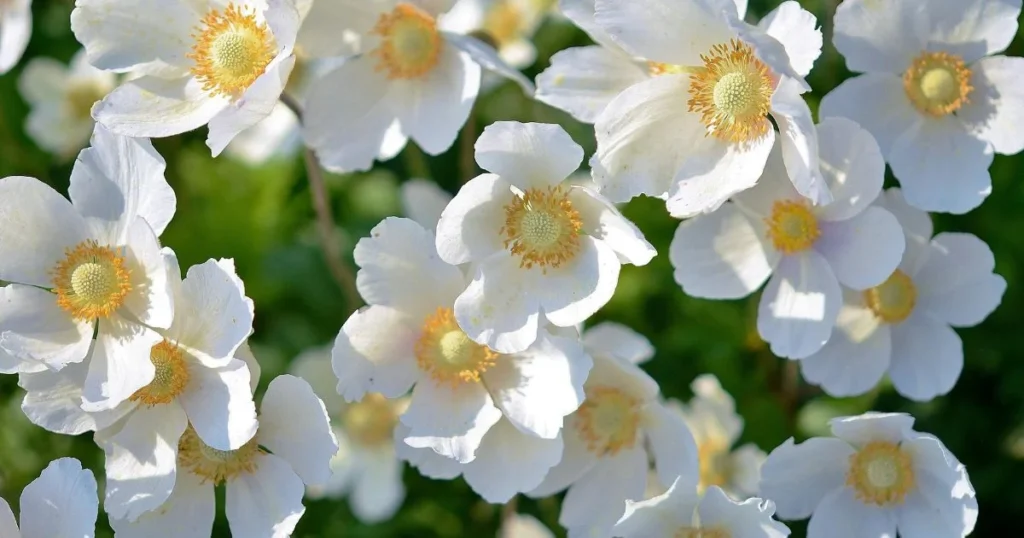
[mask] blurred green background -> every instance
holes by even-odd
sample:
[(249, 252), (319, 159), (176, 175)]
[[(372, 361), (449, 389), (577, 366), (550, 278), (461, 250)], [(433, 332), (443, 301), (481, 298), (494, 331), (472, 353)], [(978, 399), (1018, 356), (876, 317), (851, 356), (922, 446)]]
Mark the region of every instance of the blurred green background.
[[(674, 282), (666, 253), (676, 225), (657, 200), (637, 199), (624, 208), (662, 255), (644, 268), (625, 266), (615, 298), (592, 321), (612, 320), (627, 324), (652, 340), (658, 355), (643, 367), (659, 381), (665, 396), (689, 399), (689, 383), (700, 373), (713, 372), (735, 399), (746, 424), (741, 442), (753, 441), (767, 452), (790, 436), (824, 435), (829, 417), (873, 410), (910, 412), (917, 418), (917, 430), (936, 434), (966, 464), (978, 493), (981, 514), (974, 536), (1005, 536), (1005, 529), (1016, 529), (1024, 502), (1024, 341), (1017, 333), (1024, 310), (1021, 288), (1024, 266), (1024, 182), (1020, 182), (1022, 157), (996, 157), (992, 170), (994, 193), (982, 207), (965, 216), (936, 218), (937, 230), (967, 231), (982, 237), (996, 254), (997, 270), (1010, 283), (1001, 307), (981, 326), (962, 331), (967, 367), (952, 393), (927, 404), (908, 403), (885, 385), (861, 398), (834, 400), (798, 380), (796, 368), (772, 356), (759, 342), (753, 325), (758, 295), (743, 301), (717, 302), (686, 298)], [(183, 268), (213, 258), (234, 258), (257, 312), (253, 349), (263, 368), (261, 389), (302, 350), (331, 341), (350, 312), (322, 257), (302, 158), (280, 159), (255, 168), (227, 158), (211, 159), (202, 131), (154, 142), (169, 164), (167, 178), (178, 195), (178, 212), (162, 241), (177, 251)], [(426, 174), (451, 192), (476, 171), (468, 154), (481, 127), (498, 119), (559, 123), (591, 154), (594, 149), (592, 129), (547, 106), (525, 98), (517, 87), (507, 83), (479, 99), (470, 125), (448, 153), (428, 160), (414, 147), (370, 173), (327, 177), (341, 247), (350, 265), (352, 246), (384, 217), (401, 213), (398, 190), (402, 180)], [(463, 481), (429, 481), (406, 469), (407, 500), (395, 519), (377, 526), (361, 526), (343, 502), (312, 501), (296, 532), (297, 537), (487, 537), (495, 535), (502, 508), (481, 502)], [(22, 130), (27, 107), (16, 90), (16, 81), (27, 60), (41, 55), (67, 61), (79, 48), (68, 27), (73, 0), (35, 0), (35, 33), (20, 66), (0, 79), (0, 177), (22, 174), (39, 178), (65, 193), (71, 166), (37, 148)], [(14, 376), (0, 377), (0, 494), (15, 506), (21, 490), (54, 458), (72, 455), (102, 476), (102, 454), (88, 435), (75, 438), (52, 435), (26, 422), (19, 409), (21, 395)], [(822, 95), (850, 75), (829, 42), (832, 13), (837, 0), (803, 0), (803, 6), (817, 14), (826, 34), (826, 50), (808, 79), (816, 91), (808, 96), (813, 110)], [(526, 74), (533, 78), (556, 50), (589, 43), (588, 38), (565, 20), (548, 19), (535, 37), (540, 59)], [(557, 525), (558, 499), (531, 501), (519, 498), (519, 510), (532, 513), (563, 536)], [(752, 0), (747, 20), (757, 20), (778, 2)], [(222, 512), (213, 536), (230, 536)], [(1024, 42), (1020, 36), (1007, 54), (1022, 55)], [(99, 536), (112, 536), (101, 512)], [(795, 536), (803, 536), (802, 524), (794, 524)]]

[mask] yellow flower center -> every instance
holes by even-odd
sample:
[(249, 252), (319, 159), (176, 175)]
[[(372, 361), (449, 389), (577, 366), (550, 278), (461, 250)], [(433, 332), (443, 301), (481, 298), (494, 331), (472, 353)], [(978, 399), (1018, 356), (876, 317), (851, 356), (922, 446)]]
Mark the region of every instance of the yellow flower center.
[(213, 8), (203, 19), (200, 27), (193, 36), (196, 41), (188, 57), (196, 63), (190, 70), (203, 85), (203, 89), (214, 95), (222, 95), (234, 98), (239, 96), (262, 75), (275, 56), (276, 43), (267, 25), (258, 21), (253, 7), (240, 8), (231, 2), (223, 12)]
[(504, 207), (506, 217), (504, 226), (498, 231), (505, 236), (504, 244), (513, 254), (521, 257), (520, 267), (531, 268), (535, 265), (545, 268), (556, 267), (573, 259), (580, 248), (580, 233), (582, 223), (579, 212), (575, 210), (568, 196), (568, 190), (558, 186), (545, 189), (531, 188)]
[(57, 297), (57, 304), (77, 320), (84, 321), (108, 317), (123, 305), (126, 297), (131, 290), (130, 271), (125, 265), (125, 259), (117, 249), (101, 246), (97, 242), (89, 240), (67, 250), (64, 258), (53, 271), (53, 283)]
[(152, 382), (132, 395), (130, 400), (151, 406), (170, 403), (184, 391), (190, 380), (190, 373), (182, 351), (175, 345), (165, 340), (151, 348), (151, 354), (150, 358), (155, 368), (155, 374)]
[(436, 20), (429, 14), (412, 4), (401, 2), (389, 13), (382, 15), (372, 33), (381, 36), (381, 45), (370, 54), (378, 59), (377, 71), (387, 71), (389, 79), (412, 79), (425, 76), (438, 64), (443, 41), (437, 27)]
[(342, 416), (343, 427), (349, 439), (360, 446), (372, 448), (390, 443), (393, 437), (393, 432), (398, 420), (398, 416), (392, 403), (380, 394), (370, 393), (363, 400), (347, 407)]
[(513, 1), (507, 0), (499, 0), (490, 9), (485, 16), (483, 27), (484, 31), (496, 42), (499, 48), (516, 40), (523, 33), (524, 19), (523, 14)]
[(673, 538), (730, 538), (731, 536), (728, 530), (720, 528), (707, 528), (705, 529), (689, 527), (685, 527), (676, 531)]
[(896, 270), (887, 280), (878, 286), (864, 291), (864, 299), (866, 304), (879, 319), (890, 324), (899, 323), (907, 319), (913, 311), (916, 304), (917, 292), (912, 279), (900, 270)]
[(811, 247), (821, 235), (818, 221), (807, 202), (801, 201), (784, 200), (775, 202), (770, 216), (764, 220), (768, 228), (767, 235), (772, 241), (776, 249), (786, 254), (791, 254), (805, 250)]
[(900, 505), (915, 484), (915, 477), (911, 457), (896, 444), (890, 442), (876, 441), (867, 444), (850, 457), (850, 467), (847, 474), (846, 483), (855, 490), (857, 498), (866, 504), (872, 504), (880, 506)]
[(463, 383), (479, 382), (482, 374), (494, 365), (499, 355), (487, 347), (474, 342), (464, 333), (455, 320), (453, 310), (449, 308), (439, 308), (425, 319), (420, 337), (414, 346), (418, 366), (436, 381), (449, 383), (453, 387)]
[(699, 488), (703, 490), (711, 486), (724, 486), (729, 483), (733, 471), (729, 447), (724, 438), (714, 437), (701, 441), (698, 446), (699, 467), (700, 477)]
[(632, 448), (637, 443), (641, 402), (618, 388), (606, 386), (598, 386), (586, 390), (586, 399), (577, 411), (577, 428), (581, 437), (585, 440), (590, 451), (599, 456), (614, 455), (624, 448)]
[(77, 82), (70, 85), (65, 95), (65, 102), (72, 118), (79, 121), (91, 118), (91, 109), (95, 103), (105, 97), (106, 93), (103, 88), (96, 84), (88, 82)]
[(736, 39), (727, 44), (713, 46), (708, 54), (700, 56), (705, 66), (693, 70), (689, 92), (689, 111), (700, 114), (702, 123), (707, 127), (708, 133), (722, 140), (734, 143), (742, 143), (764, 136), (771, 127), (767, 118), (774, 89), (771, 73), (767, 66), (757, 58), (749, 46)]
[(184, 433), (179, 441), (178, 465), (185, 469), (202, 478), (204, 482), (210, 481), (217, 485), (244, 473), (251, 474), (256, 470), (257, 463), (256, 459), (262, 452), (255, 437), (239, 449), (230, 451), (217, 450), (206, 445), (199, 437), (190, 425)]
[(922, 113), (938, 117), (955, 112), (969, 101), (969, 96), (973, 89), (970, 83), (972, 74), (960, 56), (943, 52), (926, 52), (919, 55), (903, 75), (903, 81), (906, 94), (917, 109)]

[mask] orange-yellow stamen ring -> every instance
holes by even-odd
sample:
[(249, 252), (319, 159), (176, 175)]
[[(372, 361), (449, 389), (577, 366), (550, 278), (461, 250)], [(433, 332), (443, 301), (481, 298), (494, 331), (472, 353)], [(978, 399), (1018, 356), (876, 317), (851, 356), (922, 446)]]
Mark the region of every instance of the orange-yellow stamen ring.
[(66, 311), (75, 319), (81, 321), (89, 321), (99, 318), (106, 318), (122, 306), (131, 289), (130, 271), (126, 266), (124, 255), (117, 249), (100, 245), (95, 241), (89, 240), (67, 250), (64, 258), (53, 271), (53, 284), (59, 306)]
[(879, 319), (887, 323), (898, 323), (907, 319), (916, 307), (917, 291), (912, 279), (901, 270), (896, 270), (887, 280), (878, 286), (863, 291), (865, 303)]
[(203, 84), (203, 89), (211, 94), (237, 98), (249, 88), (266, 70), (276, 54), (276, 43), (266, 23), (258, 21), (253, 8), (240, 8), (232, 3), (227, 6), (223, 13), (216, 9), (211, 10), (203, 19), (200, 28), (192, 35), (196, 42), (188, 57), (196, 63), (191, 69), (192, 74)]
[(250, 474), (256, 471), (257, 463), (257, 457), (263, 453), (255, 437), (250, 441), (237, 450), (225, 451), (212, 448), (203, 442), (193, 428), (189, 426), (179, 440), (178, 451), (178, 463), (181, 468), (186, 469), (201, 478), (205, 482), (211, 482), (215, 485), (221, 484), (242, 474)]
[(773, 243), (776, 249), (785, 254), (792, 254), (806, 250), (812, 247), (821, 234), (817, 218), (807, 203), (803, 201), (782, 200), (774, 202), (771, 215), (765, 219), (768, 237)]
[(513, 255), (521, 256), (520, 267), (531, 268), (536, 265), (542, 268), (557, 267), (573, 259), (579, 250), (582, 221), (580, 215), (569, 198), (569, 191), (560, 186), (545, 189), (531, 188), (505, 206), (505, 224), (498, 232), (505, 236), (504, 245)]
[(458, 325), (451, 308), (439, 308), (425, 319), (420, 337), (415, 345), (415, 355), (420, 369), (430, 375), (434, 380), (455, 386), (465, 383), (480, 382), (482, 374), (495, 364), (499, 355), (487, 347), (472, 341)]
[(880, 506), (889, 506), (902, 504), (906, 496), (915, 485), (915, 475), (911, 456), (895, 443), (882, 441), (875, 441), (867, 444), (850, 456), (846, 482), (849, 487), (853, 488), (858, 499), (865, 503)]
[(393, 403), (380, 394), (372, 393), (365, 396), (362, 401), (349, 405), (342, 414), (342, 423), (347, 437), (357, 445), (367, 447), (377, 447), (389, 443), (393, 438), (394, 429), (398, 421), (398, 414)]
[(938, 117), (953, 113), (969, 102), (969, 97), (974, 88), (970, 84), (972, 73), (960, 56), (943, 52), (926, 52), (919, 55), (903, 75), (903, 81), (905, 92), (915, 107), (921, 112), (928, 115)]
[(688, 105), (689, 111), (699, 114), (710, 135), (731, 143), (744, 143), (764, 136), (771, 127), (767, 118), (775, 85), (769, 68), (756, 57), (750, 46), (735, 39), (726, 44), (713, 46), (708, 54), (700, 56), (705, 66), (692, 70)]
[(412, 4), (401, 1), (391, 12), (382, 15), (372, 33), (381, 38), (381, 44), (370, 54), (378, 59), (377, 71), (386, 71), (389, 79), (413, 79), (425, 76), (439, 63), (443, 40), (440, 34), (434, 17)]
[(143, 404), (151, 406), (169, 403), (182, 394), (188, 385), (191, 376), (182, 350), (176, 345), (165, 340), (152, 347), (150, 357), (155, 369), (154, 379), (150, 384), (133, 394), (130, 399)]
[(607, 386), (598, 386), (586, 389), (586, 399), (577, 411), (577, 430), (591, 452), (599, 456), (613, 456), (623, 449), (634, 447), (638, 441), (641, 401), (618, 388)]

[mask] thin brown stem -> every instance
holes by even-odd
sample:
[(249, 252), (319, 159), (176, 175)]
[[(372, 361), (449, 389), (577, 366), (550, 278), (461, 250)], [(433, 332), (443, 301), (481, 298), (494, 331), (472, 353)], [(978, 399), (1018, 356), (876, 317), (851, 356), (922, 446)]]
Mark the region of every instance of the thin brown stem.
[[(362, 304), (356, 285), (355, 275), (345, 262), (340, 246), (340, 241), (336, 232), (331, 206), (328, 197), (322, 170), (314, 153), (310, 148), (306, 147), (304, 151), (304, 160), (314, 209), (316, 213), (321, 246), (326, 263), (332, 276), (339, 286), (344, 296), (347, 310), (352, 313)], [(290, 95), (282, 94), (281, 101), (296, 115), (301, 123), (303, 117), (302, 108)]]

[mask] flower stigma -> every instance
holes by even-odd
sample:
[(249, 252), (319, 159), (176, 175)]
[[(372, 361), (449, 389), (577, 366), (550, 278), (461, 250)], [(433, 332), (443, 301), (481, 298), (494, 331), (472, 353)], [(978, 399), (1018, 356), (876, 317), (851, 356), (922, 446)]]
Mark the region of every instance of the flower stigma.
[(569, 191), (560, 186), (545, 189), (531, 188), (505, 206), (505, 223), (498, 233), (505, 236), (504, 245), (514, 255), (521, 256), (520, 267), (529, 269), (536, 265), (546, 270), (549, 266), (555, 268), (573, 259), (580, 249), (580, 231), (582, 227), (581, 217), (569, 199)]
[(258, 21), (253, 7), (240, 8), (231, 2), (224, 11), (213, 9), (202, 19), (201, 26), (193, 35), (195, 42), (191, 52), (187, 56), (195, 62), (190, 72), (203, 84), (203, 89), (211, 94), (237, 98), (262, 75), (275, 56), (276, 43), (266, 23)]
[(716, 45), (706, 54), (700, 56), (704, 63), (702, 68), (692, 69), (688, 106), (690, 112), (698, 113), (709, 134), (726, 142), (737, 143), (748, 142), (765, 135), (771, 127), (767, 118), (775, 85), (770, 71), (767, 66), (756, 57), (750, 46), (734, 38), (727, 44)]
[(933, 52), (925, 51), (918, 56), (903, 75), (903, 81), (905, 92), (915, 107), (921, 112), (930, 116), (939, 117), (956, 112), (969, 101), (969, 95), (974, 89), (970, 83), (972, 73), (960, 56), (943, 52)]
[(854, 489), (858, 499), (865, 503), (884, 507), (902, 504), (906, 496), (915, 484), (915, 476), (910, 455), (903, 451), (898, 444), (885, 441), (876, 441), (868, 443), (850, 457), (850, 464), (845, 483)]
[(74, 320), (88, 321), (100, 318), (106, 318), (122, 306), (132, 287), (130, 281), (130, 271), (125, 265), (125, 259), (118, 249), (102, 246), (95, 241), (89, 240), (65, 251), (65, 259), (60, 262), (53, 271), (53, 284), (59, 306), (71, 315)]
[(781, 200), (773, 203), (772, 214), (764, 220), (768, 228), (767, 235), (772, 241), (776, 249), (786, 254), (792, 254), (806, 250), (813, 246), (821, 234), (817, 218), (812, 211), (809, 205), (805, 201)]
[(391, 12), (382, 15), (372, 32), (381, 38), (381, 44), (370, 54), (378, 59), (377, 71), (387, 71), (389, 79), (413, 79), (425, 76), (436, 67), (440, 60), (440, 54), (443, 43), (435, 18), (415, 5), (401, 1)]
[(499, 354), (486, 347), (473, 341), (464, 333), (455, 320), (453, 308), (439, 308), (425, 319), (421, 334), (415, 345), (415, 355), (420, 369), (430, 375), (435, 381), (446, 383), (454, 387), (464, 383), (480, 382), (480, 376), (496, 363)]

